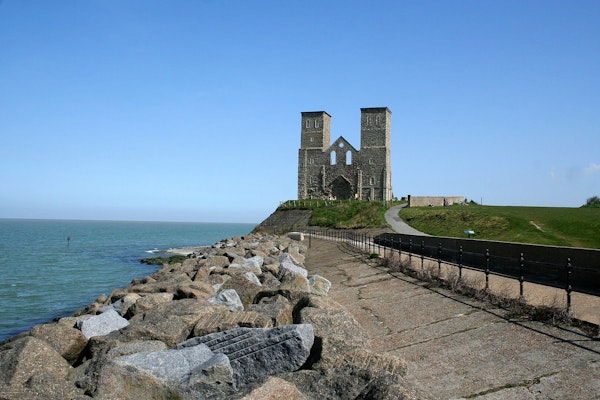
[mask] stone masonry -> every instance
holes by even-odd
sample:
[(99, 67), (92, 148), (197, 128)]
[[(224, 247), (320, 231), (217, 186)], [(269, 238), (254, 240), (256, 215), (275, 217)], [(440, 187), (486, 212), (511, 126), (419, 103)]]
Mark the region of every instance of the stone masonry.
[(301, 146), (299, 150), (298, 169), (298, 199), (316, 198), (325, 199), (390, 200), (393, 198), (391, 183), (390, 140), (391, 134), (391, 111), (386, 107), (379, 108), (361, 108), (361, 147), (359, 151), (341, 136), (330, 145), (330, 115), (323, 111), (301, 113)]

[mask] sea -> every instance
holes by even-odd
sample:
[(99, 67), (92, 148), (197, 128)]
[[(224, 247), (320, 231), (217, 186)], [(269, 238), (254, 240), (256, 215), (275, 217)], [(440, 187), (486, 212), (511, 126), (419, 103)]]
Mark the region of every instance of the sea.
[(156, 271), (160, 266), (143, 264), (139, 261), (144, 257), (160, 256), (166, 249), (195, 246), (209, 246), (223, 239), (249, 234), (256, 225), (245, 223), (203, 223), (157, 222), (56, 220), (0, 219), (0, 341), (30, 329), (35, 325), (73, 314), (77, 310), (90, 304), (102, 294), (109, 295), (114, 289), (126, 287), (132, 279), (146, 276)]

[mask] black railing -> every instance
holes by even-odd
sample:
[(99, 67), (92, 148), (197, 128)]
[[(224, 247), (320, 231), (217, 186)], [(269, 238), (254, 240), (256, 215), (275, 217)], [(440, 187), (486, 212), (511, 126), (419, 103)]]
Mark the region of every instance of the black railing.
[[(352, 231), (316, 229), (311, 228), (305, 231), (309, 236), (309, 241), (313, 236), (331, 240), (343, 241), (361, 248), (368, 252), (381, 254), (385, 257), (394, 252), (407, 255), (411, 263), (417, 258), (422, 270), (426, 259), (436, 261), (440, 272), (442, 263), (457, 267), (460, 280), (464, 268), (484, 272), (486, 281), (486, 289), (489, 289), (489, 276), (494, 275), (518, 280), (520, 297), (524, 296), (524, 283), (527, 282), (566, 290), (567, 306), (570, 312), (572, 291), (596, 296), (600, 296), (600, 251), (587, 249), (559, 248), (548, 246), (523, 245), (512, 243), (482, 241), (394, 234), (385, 234), (374, 237)], [(587, 262), (573, 263), (573, 257)], [(556, 259), (555, 254), (563, 255), (565, 259)]]

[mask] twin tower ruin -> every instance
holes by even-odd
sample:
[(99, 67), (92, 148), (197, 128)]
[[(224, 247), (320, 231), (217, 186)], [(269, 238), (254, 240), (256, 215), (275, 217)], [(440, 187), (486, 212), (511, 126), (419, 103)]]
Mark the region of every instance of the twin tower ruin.
[(330, 115), (323, 111), (301, 113), (301, 146), (299, 150), (298, 171), (298, 199), (339, 199), (376, 200), (391, 200), (393, 196), (391, 182), (390, 149), (391, 123), (391, 111), (386, 107), (381, 108), (361, 108), (361, 143), (360, 150), (355, 149), (342, 135), (330, 145)]

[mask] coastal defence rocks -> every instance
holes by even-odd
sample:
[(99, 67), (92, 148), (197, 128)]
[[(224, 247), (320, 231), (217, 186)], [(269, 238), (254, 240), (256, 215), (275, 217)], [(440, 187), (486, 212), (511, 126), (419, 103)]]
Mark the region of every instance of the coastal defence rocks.
[(0, 399), (90, 399), (235, 398), (239, 399), (276, 398), (284, 392), (289, 399), (347, 399), (430, 398), (427, 394), (415, 391), (403, 378), (407, 367), (402, 360), (370, 351), (362, 328), (344, 307), (326, 297), (332, 284), (324, 277), (309, 274), (304, 265), (305, 244), (287, 237), (254, 233), (241, 238), (227, 239), (191, 254), (182, 263), (168, 264), (147, 277), (133, 280), (129, 286), (99, 297), (96, 301), (72, 316), (36, 326), (29, 332), (19, 335), (0, 344)]

